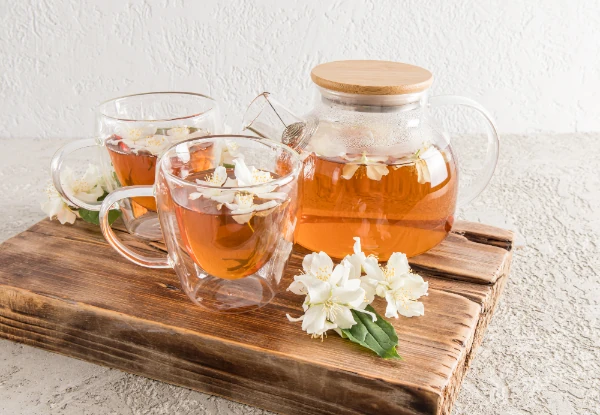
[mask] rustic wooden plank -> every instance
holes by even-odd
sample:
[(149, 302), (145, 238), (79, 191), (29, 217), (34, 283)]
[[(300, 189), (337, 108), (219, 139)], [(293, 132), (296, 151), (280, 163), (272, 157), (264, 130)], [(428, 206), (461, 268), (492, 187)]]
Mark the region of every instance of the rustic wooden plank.
[[(425, 258), (418, 257), (411, 260), (415, 268), (421, 268), (431, 287), (429, 296), (424, 299), (426, 314), (419, 318), (392, 320), (400, 337), (399, 350), (405, 361), (385, 361), (336, 336), (331, 336), (321, 343), (303, 335), (298, 325), (287, 322), (285, 313), (300, 314), (301, 298), (283, 291), (267, 307), (250, 314), (225, 316), (202, 312), (181, 292), (175, 272), (137, 267), (119, 256), (104, 242), (97, 228), (78, 221), (75, 226), (62, 226), (43, 220), (0, 246), (0, 336), (71, 356), (284, 413), (296, 414), (347, 413), (391, 413), (426, 414), (449, 413), (474, 349), (480, 341), (508, 274), (511, 251), (495, 243), (486, 244), (481, 228), (462, 225), (463, 236), (453, 235)], [(281, 286), (286, 287), (297, 272), (305, 251), (296, 246)], [(162, 255), (162, 251), (137, 242), (124, 233), (123, 237), (140, 249)], [(502, 231), (489, 231), (489, 241), (501, 241)], [(385, 304), (378, 300), (374, 305), (382, 313)], [(469, 239), (472, 234), (480, 243)]]
[(437, 275), (449, 275), (453, 279), (486, 284), (493, 284), (500, 277), (506, 258), (506, 249), (491, 245), (487, 245), (469, 240), (466, 236), (451, 233), (442, 244), (425, 253), (410, 259), (411, 264), (416, 271), (428, 271)]
[(466, 236), (470, 240), (484, 244), (498, 246), (508, 250), (511, 249), (514, 236), (512, 231), (507, 230), (484, 224), (464, 221), (457, 221), (453, 227), (453, 233)]

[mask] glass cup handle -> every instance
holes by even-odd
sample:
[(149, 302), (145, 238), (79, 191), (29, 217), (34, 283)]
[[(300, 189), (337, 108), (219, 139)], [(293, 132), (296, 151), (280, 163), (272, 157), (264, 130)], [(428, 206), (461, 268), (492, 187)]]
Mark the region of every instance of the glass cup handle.
[(67, 201), (68, 203), (77, 207), (92, 211), (100, 211), (100, 204), (89, 204), (67, 193), (64, 189), (61, 182), (61, 175), (63, 162), (66, 156), (75, 151), (84, 148), (96, 146), (97, 144), (96, 140), (92, 138), (75, 141), (67, 144), (60, 148), (54, 155), (51, 162), (51, 175), (54, 186), (63, 199)]
[[(493, 174), (498, 161), (499, 147), (499, 138), (496, 126), (490, 113), (479, 103), (469, 98), (455, 95), (442, 95), (429, 98), (429, 106), (436, 107), (450, 105), (459, 105), (469, 107), (474, 109), (482, 115), (488, 124), (487, 141), (487, 149), (484, 162), (481, 170), (468, 188), (461, 195), (459, 192), (458, 203), (458, 207), (463, 206), (469, 203), (483, 191), (489, 182)], [(460, 176), (460, 165), (458, 171)]]
[(121, 200), (125, 198), (138, 197), (154, 197), (154, 191), (153, 186), (130, 186), (117, 189), (106, 196), (101, 206), (99, 216), (99, 220), (102, 233), (109, 244), (121, 255), (132, 262), (138, 265), (149, 268), (173, 268), (170, 264), (168, 256), (164, 258), (156, 258), (143, 256), (135, 252), (125, 245), (116, 235), (109, 224), (108, 215), (111, 208)]

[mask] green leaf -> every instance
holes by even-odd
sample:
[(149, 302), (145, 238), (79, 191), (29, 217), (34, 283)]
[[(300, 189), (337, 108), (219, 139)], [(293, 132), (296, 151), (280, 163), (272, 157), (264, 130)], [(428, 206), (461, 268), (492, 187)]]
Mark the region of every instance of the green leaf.
[[(121, 187), (122, 186), (115, 172), (112, 173), (113, 179), (117, 185), (117, 187)], [(105, 196), (106, 195), (102, 196), (105, 197)]]
[[(78, 212), (82, 220), (86, 222), (94, 224), (99, 225), (99, 211), (92, 211), (81, 208)], [(112, 224), (115, 220), (119, 218), (121, 214), (121, 210), (110, 210), (108, 216), (109, 224)]]
[[(77, 210), (82, 220), (99, 226), (99, 211), (92, 211), (81, 208)], [(118, 210), (111, 210), (108, 215), (109, 223), (111, 226), (113, 222), (120, 217), (122, 211)], [(109, 193), (105, 191), (100, 197), (96, 200), (100, 202), (104, 200)]]
[(385, 320), (369, 305), (364, 309), (376, 314), (377, 319), (374, 323), (370, 315), (352, 310), (353, 317), (357, 323), (349, 329), (341, 329), (342, 333), (352, 341), (371, 350), (384, 359), (401, 359), (396, 350), (398, 343), (398, 338), (394, 328), (390, 323)]
[(109, 193), (106, 191), (104, 191), (103, 195), (98, 198), (97, 201), (99, 201), (99, 202), (104, 200)]

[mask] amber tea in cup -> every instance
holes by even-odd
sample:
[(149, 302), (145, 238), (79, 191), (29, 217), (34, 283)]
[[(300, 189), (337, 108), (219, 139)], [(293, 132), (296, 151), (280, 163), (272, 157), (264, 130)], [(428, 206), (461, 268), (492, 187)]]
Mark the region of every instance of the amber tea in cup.
[[(101, 138), (109, 156), (110, 164), (106, 168), (114, 173), (116, 187), (122, 186), (153, 185), (155, 178), (157, 160), (168, 147), (183, 140), (205, 136), (213, 133), (220, 128), (220, 119), (215, 101), (211, 98), (199, 94), (183, 93), (149, 93), (120, 98), (103, 103), (99, 108), (101, 115)], [(158, 239), (162, 237), (156, 212), (156, 204), (153, 198), (138, 197), (121, 204), (121, 208), (128, 230), (132, 233), (148, 239)]]
[[(236, 279), (243, 278), (256, 272), (268, 262), (281, 234), (280, 224), (285, 222), (286, 218), (290, 216), (289, 200), (285, 200), (271, 208), (257, 212), (245, 221), (238, 219), (229, 213), (222, 207), (218, 209), (219, 204), (209, 199), (200, 198), (181, 204), (175, 202), (175, 212), (184, 247), (194, 262), (209, 273), (225, 279)], [(260, 205), (270, 202), (250, 193), (240, 193), (237, 197), (241, 199), (254, 198), (253, 202)], [(191, 180), (198, 179), (204, 181), (215, 173), (207, 172), (199, 176), (195, 175), (186, 179)], [(227, 169), (228, 178), (235, 178), (233, 169)], [(277, 173), (270, 173), (273, 180), (278, 178)]]
[[(98, 149), (99, 163), (102, 169), (104, 182), (110, 191), (122, 186), (141, 185), (150, 185), (154, 183), (157, 161), (161, 153), (172, 144), (188, 139), (208, 135), (222, 128), (217, 103), (211, 98), (200, 94), (181, 92), (158, 92), (133, 95), (109, 100), (99, 105), (96, 114), (96, 137), (76, 141), (63, 146), (55, 155), (52, 161), (51, 168), (54, 185), (63, 198), (71, 205), (93, 211), (99, 211), (101, 204), (87, 203), (78, 199), (63, 188), (61, 181), (61, 169), (64, 161), (69, 154), (87, 147), (94, 147)], [(130, 233), (146, 239), (157, 240), (162, 238), (154, 199), (149, 197), (141, 197), (121, 202), (123, 222)]]
[[(268, 303), (275, 294), (293, 244), (293, 235), (296, 219), (297, 180), (301, 167), (300, 158), (292, 149), (277, 143), (240, 136), (213, 136), (199, 139), (185, 141), (170, 148), (159, 158), (157, 180), (154, 186), (137, 186), (118, 189), (106, 198), (100, 214), (102, 231), (109, 242), (118, 252), (139, 265), (151, 267), (173, 267), (179, 276), (184, 290), (193, 302), (208, 310), (224, 312), (240, 312), (253, 310)], [(108, 225), (106, 216), (111, 206), (124, 198), (137, 198), (154, 197), (169, 256), (164, 260), (147, 258), (134, 252), (119, 241)]]

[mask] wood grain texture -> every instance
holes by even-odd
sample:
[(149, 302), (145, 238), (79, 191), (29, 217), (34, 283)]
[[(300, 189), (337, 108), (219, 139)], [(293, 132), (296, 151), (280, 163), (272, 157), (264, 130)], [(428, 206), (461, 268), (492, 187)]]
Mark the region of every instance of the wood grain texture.
[(416, 66), (398, 62), (369, 60), (346, 60), (321, 64), (312, 69), (311, 78), (315, 84), (323, 88), (344, 93), (367, 95), (396, 95), (420, 92), (428, 88), (433, 83), (433, 75), (426, 69)]
[[(303, 334), (298, 324), (288, 322), (284, 314), (300, 315), (301, 298), (283, 290), (269, 305), (254, 313), (225, 316), (203, 312), (191, 303), (179, 288), (179, 282), (174, 272), (137, 267), (119, 256), (106, 244), (97, 228), (79, 221), (73, 226), (61, 226), (55, 222), (43, 221), (0, 245), (0, 336), (55, 352), (287, 414), (446, 414), (450, 412), (474, 349), (480, 342), (508, 275), (511, 256), (511, 235), (494, 228), (486, 229), (477, 224), (456, 223), (460, 234), (454, 234), (427, 254), (412, 259), (413, 266), (430, 282), (429, 296), (424, 298), (425, 317), (392, 320), (400, 339), (398, 349), (404, 361), (386, 361), (333, 334), (321, 342)], [(287, 287), (293, 275), (297, 273), (305, 250), (297, 246), (292, 255), (281, 288)], [(136, 242), (138, 249), (164, 256), (161, 250)], [(383, 314), (386, 305), (377, 300), (373, 306)], [(126, 233), (121, 236), (134, 243)]]

